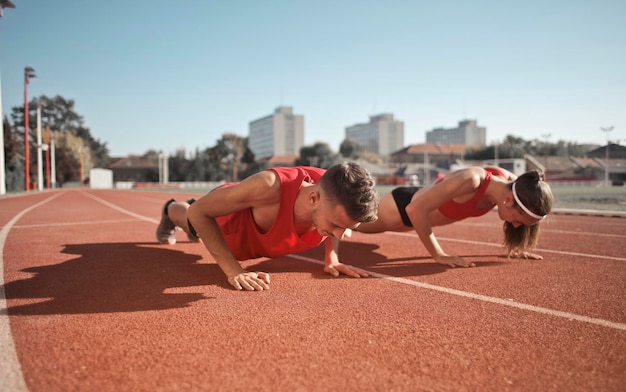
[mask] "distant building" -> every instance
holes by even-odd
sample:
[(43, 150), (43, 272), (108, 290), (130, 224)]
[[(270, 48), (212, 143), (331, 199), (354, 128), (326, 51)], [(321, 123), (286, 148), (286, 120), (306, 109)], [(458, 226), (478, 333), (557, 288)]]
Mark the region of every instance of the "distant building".
[(277, 108), (273, 114), (253, 121), (249, 123), (249, 148), (254, 154), (256, 159), (263, 159), (278, 155), (282, 156), (289, 155), (299, 155), (300, 150), (304, 143), (304, 115), (294, 115), (292, 107), (282, 106)]
[(106, 169), (112, 170), (113, 176), (113, 182), (159, 182), (159, 162), (157, 156), (141, 157), (140, 156), (128, 155), (130, 156), (114, 159), (106, 165)]
[(463, 120), (465, 121), (460, 121), (458, 127), (446, 129), (442, 128), (436, 128), (426, 133), (426, 142), (429, 143), (454, 144), (462, 144), (478, 146), (482, 146), (486, 145), (486, 127), (479, 127), (476, 120)]
[(397, 165), (412, 163), (426, 163), (441, 168), (449, 169), (454, 164), (463, 159), (468, 147), (466, 144), (452, 144), (426, 143), (424, 144), (414, 144), (394, 152), (390, 158), (390, 162)]
[(365, 150), (383, 156), (388, 156), (395, 151), (404, 147), (404, 122), (394, 120), (393, 114), (385, 113), (370, 117), (369, 123), (356, 124), (345, 129), (345, 138), (363, 145)]
[(626, 159), (626, 146), (622, 146), (614, 143), (610, 143), (605, 146), (599, 147), (588, 152), (587, 156), (591, 158), (596, 158), (605, 159), (608, 148), (609, 158), (612, 159)]

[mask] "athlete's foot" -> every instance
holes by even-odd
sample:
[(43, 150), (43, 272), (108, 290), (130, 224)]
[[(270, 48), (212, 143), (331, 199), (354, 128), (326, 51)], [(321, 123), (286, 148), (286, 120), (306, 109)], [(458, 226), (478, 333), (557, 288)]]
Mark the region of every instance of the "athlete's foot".
[(168, 243), (168, 244), (172, 245), (176, 243), (176, 239), (175, 232), (176, 227), (172, 221), (169, 218), (167, 214), (167, 209), (168, 205), (176, 200), (172, 199), (165, 203), (164, 207), (163, 207), (161, 220), (156, 230), (157, 241), (162, 244)]

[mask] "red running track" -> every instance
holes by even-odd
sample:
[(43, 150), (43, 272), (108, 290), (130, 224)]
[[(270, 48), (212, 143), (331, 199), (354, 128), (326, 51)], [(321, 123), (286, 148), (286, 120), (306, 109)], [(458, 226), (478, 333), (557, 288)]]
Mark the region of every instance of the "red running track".
[[(415, 234), (356, 234), (342, 246), (342, 260), (373, 272), (373, 278), (333, 278), (322, 273), (322, 247), (298, 255), (245, 262), (247, 266), (272, 273), (272, 290), (261, 292), (240, 292), (230, 289), (221, 271), (201, 244), (189, 244), (181, 231), (176, 246), (156, 244), (154, 233), (162, 204), (173, 194), (153, 192), (73, 189), (0, 198), (0, 268), (4, 271), (0, 301), (0, 391), (242, 391), (625, 391), (626, 382), (626, 219), (555, 214), (546, 219), (537, 252), (545, 256), (543, 261), (510, 260), (503, 257), (501, 222), (495, 213), (434, 230), (447, 251), (470, 258), (478, 267), (450, 269), (432, 262)], [(174, 197), (184, 199), (193, 195), (176, 193)]]

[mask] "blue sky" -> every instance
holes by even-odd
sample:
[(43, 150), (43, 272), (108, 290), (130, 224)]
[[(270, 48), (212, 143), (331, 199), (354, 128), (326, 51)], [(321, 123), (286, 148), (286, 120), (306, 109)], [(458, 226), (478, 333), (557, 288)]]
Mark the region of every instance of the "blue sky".
[(249, 122), (272, 113), (280, 105), (292, 106), (295, 113), (305, 115), (305, 144), (324, 141), (337, 151), (347, 126), (368, 121), (368, 116), (388, 112), (405, 123), (405, 144), (422, 143), (426, 132), (436, 127), (454, 127), (464, 118), (475, 119), (486, 128), (489, 143), (510, 133), (530, 140), (550, 133), (550, 141), (564, 140), (582, 143), (606, 143), (606, 134), (599, 128), (614, 125), (611, 138), (626, 143), (626, 0), (556, 0), (513, 2), (500, 1), (334, 0), (299, 1), (123, 0), (92, 1), (13, 0), (17, 9), (6, 9), (0, 21), (0, 61), (3, 113), (9, 115), (11, 107), (23, 105), (23, 68), (33, 66), (38, 77), (29, 84), (29, 97), (61, 95), (76, 102), (75, 108), (95, 137), (106, 143), (114, 156), (155, 149), (173, 153), (178, 147), (190, 150), (212, 147), (225, 131), (247, 136)]

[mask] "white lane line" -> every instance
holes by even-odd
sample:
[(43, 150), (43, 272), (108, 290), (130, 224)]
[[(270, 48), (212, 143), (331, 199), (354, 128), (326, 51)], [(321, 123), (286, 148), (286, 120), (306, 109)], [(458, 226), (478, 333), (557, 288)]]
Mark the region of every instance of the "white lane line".
[(5, 391), (28, 391), (23, 376), (11, 332), (4, 286), (4, 258), (3, 260), (4, 246), (9, 232), (18, 220), (24, 215), (32, 210), (41, 206), (61, 195), (63, 193), (56, 193), (56, 194), (44, 200), (25, 209), (12, 218), (0, 231), (0, 364), (0, 390)]
[(89, 225), (111, 224), (116, 223), (125, 223), (136, 222), (138, 219), (117, 219), (115, 220), (111, 220), (89, 221), (75, 222), (53, 223), (38, 224), (24, 225), (17, 225), (13, 226), (13, 229), (33, 228), (50, 227), (68, 226)]
[[(609, 237), (626, 238), (626, 234), (615, 234), (601, 233), (582, 231), (562, 230), (552, 229), (541, 226), (541, 233), (551, 233), (566, 234), (586, 236)], [(475, 223), (459, 222), (455, 222), (456, 226), (484, 227), (494, 228), (495, 226), (493, 224), (485, 223)], [(618, 230), (620, 229), (624, 230), (621, 226)], [(626, 229), (624, 232), (626, 233)]]
[[(610, 328), (626, 331), (626, 324), (595, 318), (575, 314), (526, 304), (504, 299), (482, 295), (430, 284), (403, 278), (395, 277), (375, 272), (367, 271), (370, 275), (380, 278), (400, 283), (427, 289), (478, 300), (544, 314), (552, 316), (594, 324)], [(291, 254), (290, 257), (312, 263), (323, 265), (323, 261), (298, 255)]]
[[(552, 253), (565, 255), (602, 259), (606, 259), (620, 261), (626, 261), (626, 258), (602, 255), (593, 254), (589, 254), (574, 252), (570, 252), (547, 249), (535, 248), (534, 251), (546, 253)], [(503, 248), (501, 244), (497, 244), (486, 242), (477, 241), (471, 240), (466, 240), (454, 238), (450, 238), (437, 236), (437, 240), (449, 241), (461, 243), (465, 243), (475, 245), (497, 247)], [(384, 234), (401, 236), (412, 237), (419, 241), (418, 235), (414, 233), (394, 232), (385, 232)]]
[(86, 192), (83, 192), (84, 195), (97, 201), (115, 210), (141, 220), (157, 224), (159, 223), (159, 220), (152, 218), (147, 217), (122, 208), (98, 197), (93, 195)]

